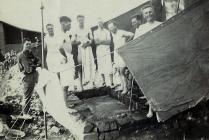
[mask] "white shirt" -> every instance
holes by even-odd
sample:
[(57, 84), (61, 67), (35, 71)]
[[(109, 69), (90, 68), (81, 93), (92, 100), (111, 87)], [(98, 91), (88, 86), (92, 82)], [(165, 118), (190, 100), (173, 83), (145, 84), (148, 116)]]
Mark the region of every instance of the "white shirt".
[(51, 37), (52, 36), (46, 35), (45, 37), (45, 41), (47, 48), (47, 52), (50, 53), (54, 53), (52, 54), (57, 53), (59, 54), (60, 53), (59, 50), (59, 44), (60, 46), (59, 38), (56, 36), (55, 35)]
[(149, 31), (153, 29), (159, 25), (161, 24), (161, 22), (155, 21), (152, 23), (148, 23), (148, 22), (139, 26), (136, 30), (135, 33), (134, 39), (140, 36), (141, 36)]
[(60, 63), (63, 61), (64, 57), (64, 55), (63, 57), (59, 50), (61, 42), (60, 37), (61, 36), (57, 37), (59, 36), (54, 36), (52, 37), (47, 35), (45, 38), (45, 42), (47, 47), (47, 55), (46, 60), (48, 68), (51, 72), (59, 72), (64, 69), (63, 65)]
[(106, 29), (105, 28), (101, 29), (97, 29), (95, 32), (94, 30), (94, 39), (97, 40), (97, 39), (102, 40), (111, 40), (110, 36), (110, 32)]
[[(107, 29), (103, 28), (104, 29), (98, 29), (95, 31), (94, 32), (94, 39), (96, 40), (100, 40), (104, 41), (111, 40), (110, 33)], [(103, 51), (106, 51), (102, 53), (107, 53), (110, 49), (109, 45), (105, 45), (101, 44), (103, 45), (97, 45), (97, 53), (100, 49), (101, 52), (101, 48)]]
[(91, 35), (91, 30), (87, 28), (82, 29), (78, 28), (76, 30), (75, 28), (72, 32), (72, 40), (76, 40), (81, 42), (81, 44), (87, 43), (87, 41), (89, 41), (88, 35)]
[(71, 40), (70, 36), (72, 36), (72, 33), (69, 31), (65, 32), (67, 33), (62, 32), (60, 33), (59, 38), (60, 47), (63, 47), (67, 56), (67, 57), (71, 58), (71, 54), (72, 50)]

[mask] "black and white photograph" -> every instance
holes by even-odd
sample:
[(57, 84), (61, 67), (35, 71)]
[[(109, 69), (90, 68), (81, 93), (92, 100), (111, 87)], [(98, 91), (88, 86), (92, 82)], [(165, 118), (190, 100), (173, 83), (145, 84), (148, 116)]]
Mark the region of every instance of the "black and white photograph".
[(209, 140), (209, 6), (209, 0), (0, 0), (0, 140)]

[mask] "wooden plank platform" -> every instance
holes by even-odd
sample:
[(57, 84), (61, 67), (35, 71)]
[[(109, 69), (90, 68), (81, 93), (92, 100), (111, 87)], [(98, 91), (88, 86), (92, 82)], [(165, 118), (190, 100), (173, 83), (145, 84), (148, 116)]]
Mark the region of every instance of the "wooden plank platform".
[[(74, 99), (72, 100), (71, 101), (72, 97), (69, 97), (68, 102), (72, 108), (77, 110), (78, 111), (72, 115), (79, 117), (78, 118), (78, 120), (82, 120), (82, 121), (86, 122), (87, 127), (84, 127), (85, 129), (81, 135), (83, 135), (83, 139), (86, 140), (114, 140), (118, 138), (116, 137), (119, 137), (121, 131), (125, 129), (128, 129), (139, 122), (144, 122), (148, 120), (145, 113), (141, 112), (135, 112), (128, 110), (128, 106), (116, 99), (111, 96), (110, 97), (111, 90), (107, 88), (103, 88), (101, 89), (96, 89), (85, 91), (81, 93), (76, 93)], [(72, 105), (74, 101), (75, 105)]]

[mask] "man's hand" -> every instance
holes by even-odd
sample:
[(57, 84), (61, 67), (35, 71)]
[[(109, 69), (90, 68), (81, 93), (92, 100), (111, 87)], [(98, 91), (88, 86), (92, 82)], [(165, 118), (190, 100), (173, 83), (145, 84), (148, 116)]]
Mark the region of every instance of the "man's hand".
[(115, 67), (115, 63), (113, 61), (112, 63), (112, 67)]
[(95, 39), (95, 43), (96, 45), (100, 45), (101, 43), (102, 42), (98, 39)]
[(62, 61), (61, 59), (61, 64), (66, 64), (67, 62), (67, 58), (63, 57)]
[(91, 43), (87, 42), (83, 44), (82, 43), (82, 48), (87, 48), (87, 47), (91, 45), (89, 44)]
[(25, 68), (25, 72), (28, 73), (32, 73), (33, 69), (30, 65), (26, 70)]
[(76, 40), (72, 41), (72, 45), (80, 45), (82, 43), (79, 41), (74, 41)]

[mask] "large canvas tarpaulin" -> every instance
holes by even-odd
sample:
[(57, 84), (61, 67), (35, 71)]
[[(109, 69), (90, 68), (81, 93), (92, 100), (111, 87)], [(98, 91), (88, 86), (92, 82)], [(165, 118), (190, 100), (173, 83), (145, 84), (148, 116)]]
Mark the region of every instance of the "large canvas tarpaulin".
[(201, 0), (188, 8), (178, 15), (165, 22), (148, 33), (128, 43), (119, 50), (119, 54), (123, 57), (128, 67), (133, 74), (142, 90), (143, 93), (150, 102), (157, 115), (159, 121), (164, 121), (176, 114), (194, 106), (204, 99), (209, 97), (208, 91), (209, 93), (209, 1), (205, 0)]

